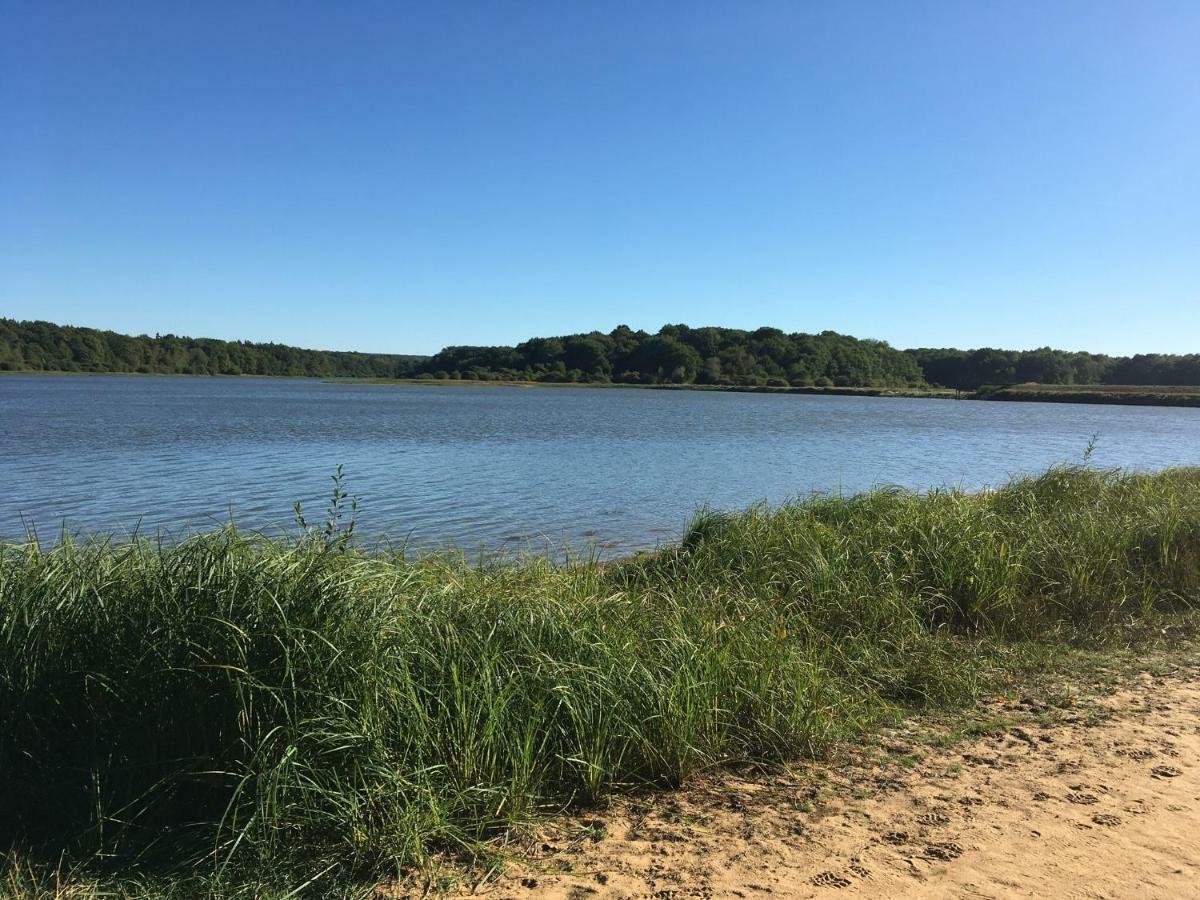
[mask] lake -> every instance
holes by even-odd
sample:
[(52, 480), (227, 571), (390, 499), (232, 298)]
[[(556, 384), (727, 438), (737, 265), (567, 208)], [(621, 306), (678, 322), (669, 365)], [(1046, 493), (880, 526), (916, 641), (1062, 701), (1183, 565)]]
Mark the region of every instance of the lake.
[(301, 500), (310, 520), (319, 520), (336, 465), (344, 464), (349, 491), (360, 498), (358, 526), (363, 537), (426, 547), (456, 545), (470, 550), (596, 548), (609, 556), (677, 539), (690, 515), (702, 504), (731, 509), (820, 492), (856, 492), (878, 485), (984, 487), (1061, 462), (1079, 462), (1091, 435), (1099, 435), (1092, 463), (1145, 470), (1200, 463), (1200, 409), (584, 388), (446, 387), (332, 384), (309, 380), (88, 376), (3, 376), (0, 384), (0, 536), (20, 538), (31, 524), (45, 540), (63, 526), (80, 533), (204, 529), (236, 519), (242, 527), (271, 531), (290, 526), (294, 501)]

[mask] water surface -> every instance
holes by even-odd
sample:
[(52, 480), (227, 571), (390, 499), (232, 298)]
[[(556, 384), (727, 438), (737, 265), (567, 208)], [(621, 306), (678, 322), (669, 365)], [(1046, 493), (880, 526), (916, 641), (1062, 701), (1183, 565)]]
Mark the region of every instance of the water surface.
[(1146, 470), (1200, 463), (1200, 409), (582, 388), (445, 387), (329, 384), (310, 380), (142, 377), (0, 376), (0, 536), (21, 537), (28, 522), (45, 538), (62, 526), (82, 532), (204, 528), (228, 521), (232, 513), (244, 527), (268, 530), (288, 526), (296, 499), (317, 519), (337, 463), (345, 466), (350, 491), (360, 497), (359, 527), (364, 536), (427, 546), (542, 549), (596, 544), (606, 553), (626, 552), (676, 538), (699, 504), (738, 509), (759, 500), (776, 502), (811, 492), (855, 492), (884, 483), (919, 489), (944, 484), (977, 489), (1063, 461), (1079, 461), (1091, 435), (1099, 433), (1093, 463)]

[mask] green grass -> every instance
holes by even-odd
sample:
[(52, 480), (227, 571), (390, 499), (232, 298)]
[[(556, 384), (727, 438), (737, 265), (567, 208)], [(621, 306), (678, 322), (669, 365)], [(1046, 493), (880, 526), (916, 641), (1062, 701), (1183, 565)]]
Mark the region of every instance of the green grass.
[(490, 839), (564, 808), (635, 788), (676, 785), (695, 772), (728, 763), (809, 757), (913, 710), (958, 708), (992, 685), (1017, 647), (1036, 646), (1039, 659), (1073, 645), (1134, 646), (1168, 617), (1200, 601), (1200, 469), (1143, 476), (1061, 468), (988, 494), (880, 492), (697, 517), (679, 546), (624, 562), (476, 564), (448, 555), (412, 559), (355, 552), (335, 535), (272, 541), (228, 529), (173, 544), (98, 542), (0, 548), (0, 847), (12, 846), (0, 888), (11, 896), (337, 896), (445, 854), (481, 854)]
[(693, 391), (874, 397), (900, 397), (930, 399), (960, 399), (967, 396), (964, 392), (951, 389), (931, 387), (894, 387), (872, 386), (845, 387), (746, 385), (678, 384), (648, 384), (617, 382), (555, 382), (551, 381), (408, 378), (325, 378), (326, 383), (336, 384), (463, 387), (556, 388), (576, 388)]
[(1193, 407), (1200, 406), (1200, 387), (1194, 386), (1113, 385), (1048, 385), (1029, 383), (982, 389), (978, 392), (979, 399), (994, 400), (1116, 404), (1177, 406)]

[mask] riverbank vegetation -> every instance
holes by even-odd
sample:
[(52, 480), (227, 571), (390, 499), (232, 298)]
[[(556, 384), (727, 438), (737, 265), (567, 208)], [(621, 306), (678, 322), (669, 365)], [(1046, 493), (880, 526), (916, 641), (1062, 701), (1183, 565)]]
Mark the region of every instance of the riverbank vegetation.
[(1200, 387), (1163, 385), (1064, 385), (1018, 384), (994, 388), (982, 388), (976, 395), (979, 399), (1013, 401), (1056, 402), (1200, 407)]
[(881, 341), (861, 340), (829, 331), (818, 334), (787, 334), (773, 327), (750, 331), (722, 328), (692, 328), (682, 325), (667, 325), (655, 335), (621, 326), (608, 333), (597, 332), (550, 338), (535, 338), (513, 347), (448, 347), (418, 367), (418, 374), (441, 378), (506, 379), (565, 382), (611, 382), (633, 384), (689, 384), (741, 386), (907, 387), (925, 384), (919, 368), (911, 358)]
[(989, 348), (969, 350), (943, 349), (920, 349), (905, 351), (914, 358), (928, 383), (966, 391), (974, 391), (986, 387), (1030, 383), (1049, 386), (1073, 385), (1200, 386), (1200, 355), (1141, 354), (1128, 357), (1056, 350), (1047, 347), (1029, 351), (1011, 351)]
[(308, 350), (279, 344), (180, 337), (174, 335), (130, 336), (108, 331), (0, 318), (0, 371), (33, 372), (336, 377), (394, 377), (406, 375), (422, 357), (398, 355)]
[(1174, 356), (1157, 354), (1117, 357), (1044, 348), (1031, 351), (928, 349), (900, 351), (881, 341), (859, 339), (827, 331), (817, 334), (787, 333), (771, 327), (753, 330), (667, 325), (654, 334), (621, 326), (607, 333), (598, 332), (532, 339), (513, 346), (451, 346), (431, 357), (304, 350), (283, 345), (197, 339), (164, 335), (134, 337), (93, 329), (0, 319), (0, 371), (91, 372), (219, 375), (252, 375), (576, 384), (699, 385), (712, 387), (875, 388), (899, 391), (935, 388), (962, 391), (1027, 382), (1049, 385), (1200, 385), (1200, 354)]
[(960, 391), (925, 386), (895, 387), (838, 387), (751, 385), (663, 384), (637, 384), (602, 382), (538, 382), (532, 381), (405, 378), (401, 379), (328, 379), (329, 383), (362, 385), (383, 384), (436, 387), (497, 387), (602, 388), (702, 391), (714, 391), (740, 393), (815, 395), (874, 397), (892, 397), (958, 399), (970, 396)]
[(676, 547), (608, 565), (586, 559), (558, 567), (537, 559), (476, 563), (451, 555), (419, 556), (355, 549), (344, 526), (345, 494), (335, 498), (327, 526), (278, 542), (228, 529), (170, 544), (146, 540), (0, 546), (0, 847), (12, 847), (0, 885), (28, 897), (70, 886), (111, 896), (335, 896), (450, 855), (484, 854), (498, 836), (565, 807), (644, 787), (668, 788), (715, 764), (810, 757), (906, 711), (960, 706), (989, 688), (1022, 647), (1037, 646), (1045, 659), (1067, 645), (1133, 643), (1200, 601), (1200, 469), (1136, 476), (1066, 466), (988, 493), (876, 491), (854, 497), (823, 497), (735, 514), (701, 512)]

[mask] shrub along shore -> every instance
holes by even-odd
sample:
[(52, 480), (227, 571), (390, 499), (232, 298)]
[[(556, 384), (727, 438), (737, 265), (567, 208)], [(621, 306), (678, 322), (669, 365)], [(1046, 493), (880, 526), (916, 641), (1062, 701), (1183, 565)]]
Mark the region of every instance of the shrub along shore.
[(407, 385), (425, 386), (548, 387), (604, 388), (755, 393), (873, 397), (1105, 404), (1200, 407), (1200, 387), (1162, 385), (1045, 385), (1033, 383), (984, 387), (974, 391), (929, 387), (843, 387), (740, 385), (588, 383), (509, 381), (481, 381), (423, 378), (405, 379), (325, 379), (330, 383), (340, 384)]
[(412, 558), (355, 550), (338, 527), (279, 542), (226, 529), (173, 544), (100, 542), (0, 546), (0, 843), (12, 849), (0, 890), (34, 896), (66, 871), (77, 890), (146, 896), (340, 894), (448, 852), (471, 854), (502, 833), (572, 805), (639, 787), (676, 785), (699, 770), (733, 761), (813, 757), (880, 721), (908, 711), (963, 705), (988, 687), (1014, 648), (1033, 643), (1050, 652), (1081, 643), (1116, 643), (1200, 601), (1200, 468), (1142, 475), (1060, 468), (989, 493), (879, 491), (727, 514), (699, 513), (680, 543), (650, 556), (605, 565), (588, 559), (559, 567), (537, 559), (481, 564), (446, 555)]
[(1200, 387), (1181, 386), (1111, 385), (1057, 385), (1019, 384), (979, 390), (976, 395), (978, 399), (1012, 401), (1133, 405), (1200, 407)]
[(972, 395), (950, 389), (926, 387), (828, 387), (806, 386), (731, 385), (681, 384), (636, 384), (613, 382), (553, 382), (416, 378), (392, 379), (340, 379), (323, 379), (326, 383), (344, 385), (390, 385), (456, 387), (563, 388), (716, 392), (874, 397), (893, 397), (955, 399), (967, 399)]

